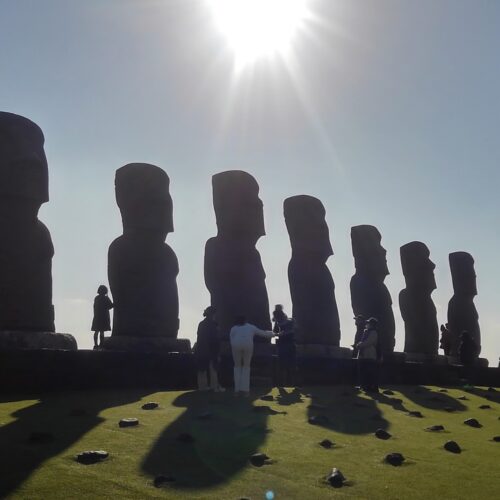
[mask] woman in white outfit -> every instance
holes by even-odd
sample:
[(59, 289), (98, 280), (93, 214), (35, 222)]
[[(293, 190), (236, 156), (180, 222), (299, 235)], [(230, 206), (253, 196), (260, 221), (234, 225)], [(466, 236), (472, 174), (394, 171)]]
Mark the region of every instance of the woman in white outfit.
[(262, 330), (247, 322), (245, 317), (241, 316), (236, 318), (235, 324), (230, 331), (230, 340), (232, 351), (234, 366), (234, 387), (235, 393), (242, 392), (248, 395), (250, 388), (250, 368), (253, 351), (254, 335), (256, 335), (271, 339), (274, 335), (273, 332)]

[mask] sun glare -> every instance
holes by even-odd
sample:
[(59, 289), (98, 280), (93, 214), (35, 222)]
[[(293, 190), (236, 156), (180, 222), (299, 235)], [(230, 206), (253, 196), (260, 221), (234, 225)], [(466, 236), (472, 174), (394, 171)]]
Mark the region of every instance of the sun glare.
[(307, 0), (208, 0), (217, 26), (221, 31), (234, 55), (237, 67), (241, 68), (260, 59), (276, 56), (286, 57), (291, 48), (292, 42), (296, 34), (303, 28), (308, 16)]

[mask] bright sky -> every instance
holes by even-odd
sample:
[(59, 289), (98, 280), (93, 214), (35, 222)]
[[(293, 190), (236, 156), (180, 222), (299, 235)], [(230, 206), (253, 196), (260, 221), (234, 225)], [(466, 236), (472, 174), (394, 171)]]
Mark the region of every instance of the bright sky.
[[(127, 162), (149, 162), (164, 168), (171, 178), (175, 231), (167, 240), (179, 257), (180, 337), (194, 338), (200, 313), (210, 300), (203, 281), (203, 253), (205, 241), (216, 233), (211, 196), (211, 175), (234, 167), (252, 173), (260, 184), (268, 234), (259, 241), (271, 304), (282, 303), (291, 311), (286, 270), (291, 251), (282, 214), (282, 200), (297, 193), (320, 197), (325, 206), (335, 254), (329, 261), (341, 316), (342, 345), (350, 345), (354, 336), (348, 283), (354, 271), (349, 234), (351, 225), (374, 224), (381, 231), (391, 273), (386, 282), (392, 294), (397, 325), (397, 349), (403, 350), (404, 330), (398, 307), (398, 293), (404, 286), (398, 247), (414, 239), (427, 243), (436, 266), (437, 290), (432, 294), (442, 323), (452, 291), (447, 254), (461, 249), (475, 256), (479, 295), (476, 300), (483, 336), (483, 354), (496, 367), (499, 358), (500, 206), (498, 191), (500, 184), (500, 2), (460, 0), (377, 0), (309, 0), (308, 15), (284, 47), (260, 57), (238, 54), (212, 12), (208, 0), (0, 0), (0, 109), (27, 116), (43, 128), (50, 171), (51, 201), (42, 208), (40, 216), (50, 229), (56, 250), (53, 267), (57, 331), (74, 333), (81, 348), (91, 347), (92, 302), (98, 285), (106, 282), (107, 247), (121, 232), (121, 221), (114, 197), (114, 171)], [(267, 31), (244, 25), (241, 32), (261, 42)]]

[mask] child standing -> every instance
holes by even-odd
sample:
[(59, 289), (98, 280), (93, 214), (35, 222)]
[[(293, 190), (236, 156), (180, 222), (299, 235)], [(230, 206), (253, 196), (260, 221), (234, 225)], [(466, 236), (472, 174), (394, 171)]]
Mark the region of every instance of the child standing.
[(113, 307), (113, 303), (108, 296), (108, 290), (106, 286), (100, 285), (97, 291), (97, 295), (94, 300), (94, 307), (93, 305), (94, 315), (91, 329), (94, 333), (94, 348), (98, 348), (98, 336), (102, 346), (104, 338), (104, 331), (111, 331), (110, 318), (110, 311)]

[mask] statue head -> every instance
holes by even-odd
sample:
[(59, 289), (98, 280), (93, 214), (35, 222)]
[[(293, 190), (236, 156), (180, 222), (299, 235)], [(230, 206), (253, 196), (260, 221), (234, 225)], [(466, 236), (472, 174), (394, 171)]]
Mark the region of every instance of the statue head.
[(477, 295), (476, 278), (476, 274), (474, 268), (474, 259), (468, 252), (455, 252), (449, 254), (449, 260), (454, 292), (455, 294), (469, 296), (473, 296)]
[(402, 268), (406, 283), (408, 288), (412, 288), (430, 292), (436, 289), (436, 285), (434, 273), (435, 265), (430, 259), (430, 251), (424, 243), (418, 241), (414, 241), (403, 245), (400, 249), (400, 253)]
[(356, 271), (373, 277), (382, 280), (389, 274), (386, 257), (386, 250), (381, 245), (381, 234), (375, 226), (367, 225), (359, 225), (351, 228), (351, 236), (352, 248), (355, 264)]
[(303, 195), (287, 198), (284, 202), (284, 215), (286, 224), (290, 239), (292, 250), (302, 255), (316, 256), (326, 261), (329, 256), (333, 255), (333, 250), (330, 242), (329, 231), (325, 218), (326, 212), (324, 207), (320, 200), (311, 196)]
[(219, 236), (226, 236), (236, 239), (249, 240), (255, 243), (261, 236), (265, 235), (263, 209), (263, 204), (259, 196), (259, 187), (254, 177), (243, 171), (233, 170), (215, 174), (212, 178), (213, 200)]
[(116, 198), (122, 217), (124, 233), (139, 232), (161, 237), (164, 241), (168, 233), (173, 232), (173, 205), (169, 190), (169, 177), (160, 167), (143, 163), (130, 163), (116, 170), (115, 183), (115, 190)]
[(44, 149), (44, 137), (41, 129), (33, 122), (21, 116), (5, 112), (0, 112), (0, 199), (11, 207), (22, 207), (28, 209), (31, 214), (36, 216), (41, 205), (49, 200), (48, 181), (48, 167)]

